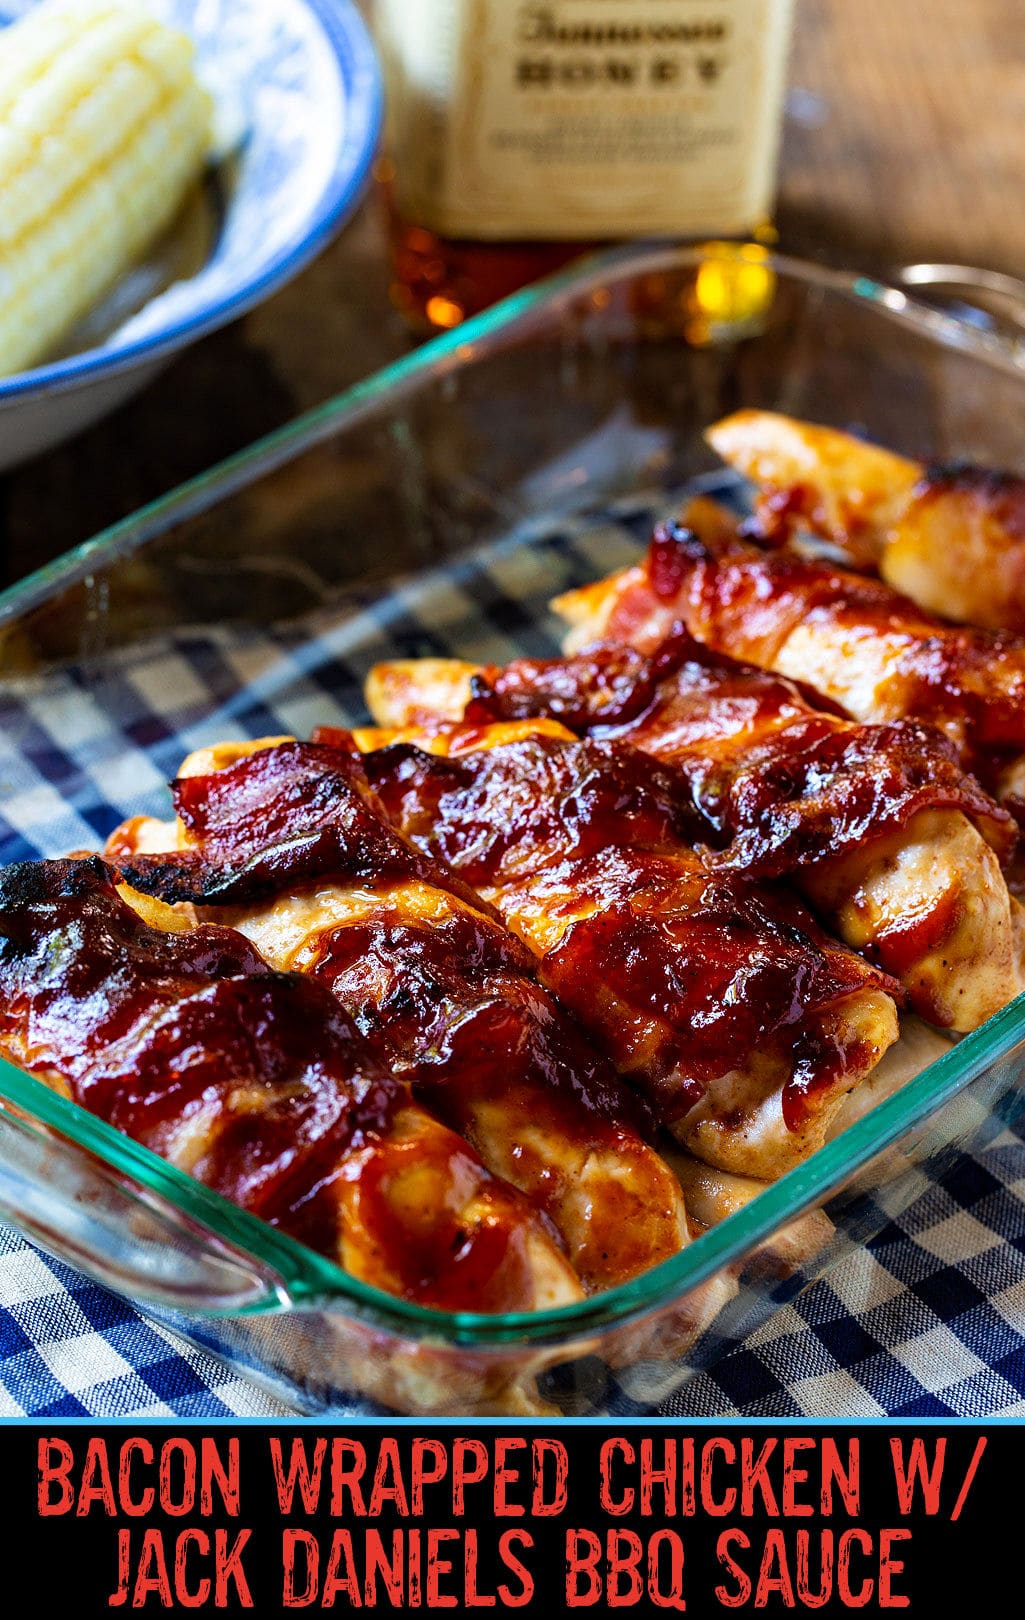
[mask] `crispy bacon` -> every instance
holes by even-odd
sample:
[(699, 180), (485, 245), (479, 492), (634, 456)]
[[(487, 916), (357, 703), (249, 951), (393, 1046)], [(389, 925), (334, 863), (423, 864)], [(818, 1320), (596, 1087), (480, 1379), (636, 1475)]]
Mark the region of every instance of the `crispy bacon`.
[(687, 841), (693, 814), (683, 807), (676, 780), (632, 750), (608, 744), (539, 737), (443, 758), (402, 743), (367, 756), (367, 773), (394, 823), (425, 850), (447, 861), (494, 904), (540, 956), (542, 977), (604, 1043), (620, 1066), (644, 1084), (664, 1120), (678, 1123), (700, 1102), (709, 1084), (783, 1038), (799, 1054), (784, 1085), (783, 1107), (789, 1128), (798, 1131), (823, 1098), (854, 1083), (859, 1065), (872, 1066), (867, 1051), (850, 1052), (834, 1035), (823, 1037), (820, 1020), (827, 1011), (864, 993), (901, 994), (891, 980), (827, 938), (802, 906), (778, 890), (757, 887), (734, 873), (713, 871)]
[[(1015, 846), (1015, 824), (958, 765), (950, 740), (929, 726), (909, 721), (873, 726), (853, 722), (801, 684), (735, 661), (693, 640), (680, 624), (648, 655), (620, 643), (597, 643), (563, 660), (519, 660), (503, 668), (442, 667), (437, 659), (423, 669), (413, 660), (379, 665), (367, 681), (368, 698), (378, 719), (396, 725), (395, 739), (416, 740), (432, 751), (459, 717), (459, 751), (474, 747), (473, 726), (510, 740), (531, 725), (636, 745), (670, 770), (684, 813), (692, 810), (692, 836), (714, 844), (713, 866), (791, 879), (838, 936), (902, 980), (916, 1010), (932, 1023), (961, 1030), (974, 1028), (1023, 989), (1022, 918), (999, 865)], [(601, 626), (619, 598), (639, 597), (638, 569), (575, 594), (569, 605), (579, 630)], [(405, 725), (410, 712), (430, 713), (436, 718), (418, 733)], [(361, 748), (378, 746), (385, 733), (356, 733)], [(655, 596), (648, 586), (646, 615)]]
[[(332, 990), (385, 1061), (402, 1065), (417, 1095), (472, 1141), (488, 1165), (543, 1207), (565, 1238), (576, 1267), (590, 1287), (610, 1286), (674, 1253), (687, 1238), (676, 1179), (641, 1136), (655, 1129), (650, 1111), (534, 977), (530, 952), (471, 891), (383, 824), (360, 847), (382, 851), (382, 871), (353, 859), (346, 845), (375, 797), (339, 736), (334, 747), (291, 743), (251, 754), (220, 770), (181, 777), (174, 785), (175, 804), (193, 845), (179, 854), (134, 856), (122, 847), (118, 864), (133, 884), (165, 899), (236, 901), (227, 916), (277, 965), (298, 968)], [(270, 840), (274, 861), (263, 858), (264, 839)]]
[(705, 435), (714, 450), (756, 484), (755, 531), (762, 543), (783, 544), (804, 530), (828, 540), (856, 568), (880, 573), (887, 583), (924, 609), (947, 620), (1018, 632), (1025, 630), (1025, 478), (961, 461), (947, 466), (926, 466), (837, 430), (763, 411), (743, 410), (715, 424)]
[(934, 729), (911, 721), (865, 726), (815, 708), (798, 684), (737, 661), (697, 644), (681, 625), (649, 656), (615, 643), (598, 643), (575, 657), (559, 660), (520, 660), (480, 671), (466, 718), (520, 719), (531, 714), (556, 718), (576, 732), (632, 745), (678, 771), (709, 838), (721, 847), (717, 863), (764, 877), (781, 876), (865, 847), (906, 825), (923, 808), (956, 808), (975, 821), (992, 845), (1009, 856), (1016, 838), (1013, 821), (958, 764), (952, 743)]
[[(960, 762), (1013, 813), (1025, 787), (1025, 756), (1013, 752), (1013, 737), (1025, 738), (1025, 641), (1015, 649), (1011, 638), (940, 626), (883, 585), (786, 550), (766, 555), (694, 504), (690, 510), (702, 533), (672, 523), (659, 526), (644, 563), (561, 598), (556, 607), (573, 626), (566, 648), (573, 653), (597, 638), (611, 638), (653, 655), (680, 622), (707, 648), (812, 685), (863, 722), (921, 724), (942, 730)], [(914, 812), (906, 824), (847, 856), (839, 850), (833, 871), (802, 869), (801, 884), (848, 942), (868, 951), (903, 978), (922, 1017), (949, 1028), (971, 1030), (1023, 989), (1022, 914), (980, 833), (1006, 858), (1013, 847), (1005, 819), (953, 773), (938, 744), (930, 749), (938, 801), (930, 806), (925, 782), (919, 807), (911, 778), (896, 797)]]
[(140, 854), (125, 860), (133, 885), (170, 903), (185, 901), (208, 905), (252, 901), (326, 876), (381, 889), (403, 880), (425, 879), (474, 904), (474, 897), (449, 874), (427, 868), (421, 855), (387, 827), (374, 804), (358, 754), (352, 749), (289, 741), (247, 756), (235, 768), (206, 775), (181, 777), (172, 784), (175, 808), (188, 840), (181, 850), (152, 857)]
[[(587, 1112), (611, 1121), (645, 1122), (644, 1109), (533, 979), (533, 956), (466, 882), (415, 848), (372, 812), (373, 795), (359, 757), (325, 745), (290, 743), (250, 755), (227, 769), (202, 776), (180, 777), (172, 786), (175, 807), (194, 845), (178, 853), (124, 857), (118, 864), (132, 886), (166, 901), (189, 900), (204, 907), (229, 901), (237, 905), (300, 889), (312, 879), (378, 888), (381, 900), (366, 922), (349, 923), (322, 936), (313, 973), (336, 988), (346, 985), (345, 999), (365, 1028), (390, 1053), (431, 1069), (431, 1087), (455, 1082), (464, 1065), (455, 1052), (468, 1037), (468, 1021), (485, 1006), (498, 1008), (508, 1028), (518, 1026), (512, 1046), (557, 1089), (572, 1094)], [(402, 884), (413, 881), (446, 891), (465, 904), (435, 921), (419, 923), (401, 910)]]
[[(464, 1142), (412, 1105), (406, 1084), (375, 1058), (350, 1017), (320, 986), (298, 975), (272, 972), (245, 939), (231, 929), (207, 925), (175, 933), (149, 926), (117, 891), (114, 872), (96, 858), (16, 865), (0, 872), (0, 1050), (15, 1063), (68, 1091), (75, 1101), (192, 1173), (217, 1191), (395, 1293), (450, 1308), (510, 1309), (575, 1297), (579, 1290), (562, 1255), (519, 1194), (490, 1176)], [(436, 1189), (438, 1200), (422, 1210), (410, 1198), (410, 1172)]]
[(444, 1087), (471, 1087), (480, 1095), (509, 1096), (520, 1078), (530, 1077), (550, 1092), (564, 1094), (573, 1102), (565, 1125), (567, 1137), (579, 1140), (600, 1121), (651, 1125), (640, 1100), (622, 1086), (610, 1065), (591, 1048), (575, 1025), (560, 1014), (551, 998), (530, 975), (526, 952), (515, 937), (478, 913), (461, 912), (427, 922), (405, 917), (400, 903), (381, 908), (370, 920), (330, 928), (320, 934), (309, 972), (351, 1010), (369, 1037), (384, 1050), (415, 1065), (415, 1084), (426, 1095)]
[(714, 545), (691, 531), (670, 522), (658, 527), (645, 565), (606, 583), (599, 613), (586, 617), (586, 592), (568, 610), (578, 618), (578, 636), (623, 641), (650, 653), (680, 620), (699, 641), (716, 650), (806, 682), (864, 721), (921, 720), (937, 726), (953, 741), (962, 763), (992, 787), (1002, 767), (1025, 750), (1025, 639), (1008, 634), (942, 624), (884, 584), (787, 550), (768, 553), (740, 540)]

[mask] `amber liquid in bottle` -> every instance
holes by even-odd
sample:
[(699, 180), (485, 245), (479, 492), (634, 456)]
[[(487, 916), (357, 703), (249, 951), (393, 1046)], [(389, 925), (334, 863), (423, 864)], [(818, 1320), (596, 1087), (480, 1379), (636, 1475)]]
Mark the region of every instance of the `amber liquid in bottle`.
[(391, 299), (415, 331), (426, 333), (448, 329), (526, 285), (565, 266), (589, 249), (586, 243), (525, 241), (492, 243), (446, 237), (403, 217), (396, 205), (393, 187), (393, 165), (389, 158), (381, 158), (374, 170), (386, 213), (392, 263)]
[(388, 99), (387, 148), (377, 169), (392, 245), (392, 298), (414, 327), (425, 330), (449, 328), (498, 299), (603, 244), (644, 236), (740, 240), (762, 231), (771, 206), (793, 0), (378, 0), (377, 24)]

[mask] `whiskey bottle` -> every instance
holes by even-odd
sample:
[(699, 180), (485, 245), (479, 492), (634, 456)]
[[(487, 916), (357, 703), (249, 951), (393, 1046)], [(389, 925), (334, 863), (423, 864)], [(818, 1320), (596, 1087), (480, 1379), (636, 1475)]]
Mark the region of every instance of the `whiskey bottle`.
[(645, 236), (736, 240), (764, 234), (771, 214), (793, 0), (376, 0), (376, 22), (387, 95), (386, 144), (379, 171), (392, 233), (395, 301), (414, 324), (445, 328), (598, 243)]

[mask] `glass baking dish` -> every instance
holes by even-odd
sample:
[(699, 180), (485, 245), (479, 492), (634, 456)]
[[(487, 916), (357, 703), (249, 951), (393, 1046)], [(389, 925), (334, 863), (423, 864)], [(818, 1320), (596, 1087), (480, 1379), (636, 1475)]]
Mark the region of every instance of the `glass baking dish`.
[[(988, 319), (965, 321), (869, 280), (749, 250), (648, 247), (594, 258), (442, 337), (34, 575), (0, 598), (0, 860), (95, 847), (124, 815), (168, 812), (165, 784), (188, 749), (218, 740), (350, 722), (362, 716), (361, 678), (378, 657), (435, 652), (489, 660), (552, 649), (557, 631), (543, 604), (555, 590), (615, 567), (643, 544), (653, 515), (673, 508), (683, 490), (723, 484), (700, 430), (728, 410), (755, 405), (858, 429), (907, 454), (933, 459), (966, 456), (1025, 472), (1025, 361), (1019, 341)], [(1024, 1113), (1025, 996), (997, 1015), (802, 1165), (660, 1267), (617, 1289), (560, 1311), (514, 1316), (447, 1314), (414, 1307), (365, 1285), (220, 1198), (11, 1066), (0, 1063), (0, 1216), (42, 1246), (131, 1298), (141, 1308), (309, 1410), (589, 1414), (655, 1405), (911, 1202), (956, 1156)]]

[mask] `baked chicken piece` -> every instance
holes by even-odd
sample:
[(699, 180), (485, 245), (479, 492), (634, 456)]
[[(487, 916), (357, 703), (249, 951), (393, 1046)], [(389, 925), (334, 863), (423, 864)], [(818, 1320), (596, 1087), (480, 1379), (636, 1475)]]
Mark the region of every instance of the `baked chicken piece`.
[(631, 744), (677, 772), (678, 790), (700, 815), (704, 837), (717, 847), (715, 864), (759, 878), (789, 877), (837, 935), (899, 979), (917, 1013), (934, 1024), (959, 1030), (973, 1029), (1024, 988), (1017, 904), (1010, 898), (1000, 864), (1015, 844), (1015, 824), (959, 766), (950, 741), (931, 727), (910, 721), (866, 726), (814, 705), (799, 684), (711, 651), (680, 627), (648, 656), (620, 643), (600, 643), (566, 659), (514, 661), (505, 667), (454, 665), (444, 680), (436, 660), (377, 666), (367, 690), (379, 718), (423, 717), (435, 701), (463, 707), (467, 720), (519, 720), (537, 716), (564, 723), (576, 734)]
[(96, 857), (17, 864), (0, 872), (0, 1049), (3, 1055), (241, 1206), (340, 1263), (355, 1276), (419, 1305), (489, 1311), (527, 1310), (569, 1303), (581, 1297), (580, 1283), (549, 1227), (518, 1192), (490, 1174), (469, 1145), (416, 1104), (405, 1081), (380, 1062), (351, 1019), (323, 987), (299, 975), (273, 972), (243, 936), (223, 926), (184, 926), (178, 914), (120, 886), (111, 867)]
[(930, 468), (839, 431), (764, 411), (742, 410), (714, 425), (705, 435), (715, 451), (757, 485), (756, 517), (768, 540), (787, 540), (800, 526), (831, 542), (857, 567), (879, 572), (885, 581), (926, 610), (950, 621), (1025, 632), (1025, 478), (965, 463)]
[(553, 605), (571, 627), (564, 647), (572, 653), (599, 639), (619, 641), (651, 653), (681, 622), (702, 644), (804, 683), (861, 721), (922, 720), (946, 733), (964, 765), (1021, 823), (1025, 821), (1025, 637), (940, 623), (884, 584), (788, 549), (769, 553), (741, 538), (729, 515), (705, 500), (688, 507), (684, 523), (660, 524), (643, 563), (561, 596)]
[(367, 772), (391, 820), (418, 846), (441, 860), (497, 908), (538, 959), (539, 976), (647, 1096), (658, 1117), (697, 1156), (726, 1170), (772, 1180), (818, 1146), (844, 1095), (863, 1081), (898, 1034), (893, 980), (827, 937), (800, 903), (780, 890), (710, 866), (692, 843), (697, 818), (666, 774), (635, 750), (575, 737), (550, 722), (523, 722), (509, 726), (446, 726), (382, 748), (380, 732), (356, 733)]
[[(533, 734), (564, 735), (557, 722), (568, 719), (578, 726), (583, 695), (572, 661), (517, 661), (503, 668), (434, 658), (391, 662), (374, 667), (367, 680), (368, 705), (382, 725), (353, 733), (361, 748), (371, 751), (401, 740), (427, 749), (460, 750), (501, 735), (508, 741)], [(823, 1133), (830, 1140), (949, 1050), (949, 1041), (911, 1015), (901, 1019), (901, 1036), (866, 1077), (844, 1096)], [(684, 1188), (691, 1226), (712, 1226), (751, 1201), (768, 1183), (710, 1165), (679, 1150), (669, 1156)], [(824, 1245), (833, 1229), (824, 1214), (817, 1210), (776, 1236), (763, 1255), (763, 1263), (775, 1271), (784, 1271)], [(610, 727), (623, 720), (625, 693), (614, 675), (587, 691)], [(552, 703), (545, 705), (546, 719), (523, 721), (537, 705), (538, 690), (531, 681), (524, 689), (523, 675), (543, 671), (550, 675)], [(695, 645), (691, 648), (705, 669), (733, 662), (715, 659)], [(642, 656), (618, 647), (612, 655), (637, 670)], [(808, 705), (794, 688), (797, 713), (806, 714)], [(731, 723), (737, 723), (750, 707), (741, 701)], [(507, 720), (501, 730), (492, 724), (497, 708)], [(700, 724), (700, 735), (717, 735), (718, 727)], [(453, 726), (465, 713), (472, 716), (468, 724)], [(756, 703), (749, 717), (753, 723), (761, 707)], [(986, 814), (994, 808), (982, 795)], [(759, 670), (745, 673), (766, 680)]]
[(328, 989), (356, 1021), (378, 1060), (404, 1073), (416, 1096), (470, 1141), (492, 1171), (519, 1188), (552, 1221), (587, 1289), (609, 1288), (677, 1253), (689, 1240), (683, 1199), (676, 1176), (640, 1133), (649, 1120), (643, 1105), (536, 980), (530, 953), (459, 879), (416, 850), (383, 823), (355, 749), (273, 742), (225, 746), (190, 756), (173, 788), (178, 824), (131, 821), (112, 836), (107, 852), (134, 886), (167, 902), (189, 902), (203, 918), (226, 922), (252, 942), (272, 967), (300, 972)]

